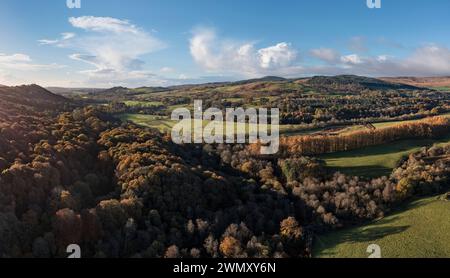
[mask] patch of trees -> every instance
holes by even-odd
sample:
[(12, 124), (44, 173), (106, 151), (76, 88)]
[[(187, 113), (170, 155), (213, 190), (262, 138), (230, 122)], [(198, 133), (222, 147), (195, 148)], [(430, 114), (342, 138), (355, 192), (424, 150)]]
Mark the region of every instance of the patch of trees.
[(292, 153), (303, 155), (317, 155), (357, 149), (375, 145), (379, 145), (403, 139), (433, 138), (437, 138), (448, 133), (450, 129), (450, 122), (445, 117), (434, 117), (415, 122), (405, 123), (398, 124), (394, 126), (372, 130), (361, 130), (346, 134), (340, 134), (336, 136), (328, 135), (313, 135), (301, 136), (281, 137), (280, 150), (281, 156), (288, 156)]

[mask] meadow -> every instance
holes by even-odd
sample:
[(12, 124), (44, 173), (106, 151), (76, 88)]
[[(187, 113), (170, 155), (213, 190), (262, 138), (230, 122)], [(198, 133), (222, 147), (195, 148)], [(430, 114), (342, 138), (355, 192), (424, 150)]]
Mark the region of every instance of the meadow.
[(450, 143), (450, 134), (445, 137), (438, 140), (427, 139), (403, 140), (387, 144), (369, 147), (362, 149), (325, 155), (319, 157), (325, 160), (328, 166), (337, 171), (350, 175), (361, 176), (369, 178), (384, 176), (389, 176), (393, 169), (397, 167), (398, 162), (403, 158), (419, 150), (424, 147), (428, 147), (434, 144), (441, 144)]
[(314, 257), (325, 258), (367, 258), (370, 254), (366, 252), (369, 245), (376, 244), (381, 247), (381, 256), (384, 258), (435, 258), (450, 257), (450, 220), (450, 202), (443, 196), (435, 196), (428, 198), (414, 201), (401, 207), (383, 219), (375, 221), (369, 224), (332, 232), (326, 235), (316, 237), (313, 253)]

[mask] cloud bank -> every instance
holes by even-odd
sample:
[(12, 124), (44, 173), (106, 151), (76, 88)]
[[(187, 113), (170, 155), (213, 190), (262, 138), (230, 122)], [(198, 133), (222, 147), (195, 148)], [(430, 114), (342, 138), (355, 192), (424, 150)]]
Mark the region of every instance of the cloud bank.
[(248, 77), (279, 73), (283, 72), (291, 66), (297, 59), (297, 52), (289, 43), (281, 42), (275, 45), (264, 48), (257, 49), (254, 43), (248, 42), (242, 43), (231, 40), (222, 40), (218, 38), (214, 30), (209, 28), (199, 28), (194, 31), (190, 43), (190, 52), (195, 62), (204, 69), (210, 72), (218, 72), (228, 74), (236, 74)]

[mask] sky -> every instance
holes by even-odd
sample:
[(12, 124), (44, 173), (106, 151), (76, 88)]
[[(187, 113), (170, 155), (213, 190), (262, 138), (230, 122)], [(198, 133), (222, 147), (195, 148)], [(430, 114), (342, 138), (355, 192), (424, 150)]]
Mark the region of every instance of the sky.
[(371, 76), (450, 76), (450, 0), (381, 0), (381, 8), (368, 8), (366, 0), (196, 0), (80, 0), (81, 7), (69, 8), (65, 0), (0, 0), (0, 85), (32, 84), (66, 87), (159, 86), (239, 80), (274, 75), (288, 78), (321, 75), (353, 74)]

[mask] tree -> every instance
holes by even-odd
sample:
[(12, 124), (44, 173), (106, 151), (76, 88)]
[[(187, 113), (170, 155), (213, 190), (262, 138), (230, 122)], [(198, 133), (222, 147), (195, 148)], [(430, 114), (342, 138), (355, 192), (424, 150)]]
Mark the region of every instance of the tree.
[(82, 223), (80, 215), (75, 213), (72, 209), (60, 209), (62, 210), (57, 211), (53, 223), (53, 227), (57, 241), (57, 245), (61, 250), (66, 248), (70, 244), (81, 244), (82, 227)]
[(167, 258), (179, 258), (180, 256), (179, 250), (177, 246), (175, 245), (171, 245), (166, 251), (164, 257)]
[(223, 256), (227, 258), (238, 258), (238, 257), (242, 256), (242, 248), (240, 242), (235, 238), (231, 236), (226, 236), (222, 241), (219, 248)]
[(280, 234), (282, 238), (285, 248), (286, 253), (293, 257), (297, 256), (303, 252), (303, 240), (302, 242), (303, 234), (303, 230), (302, 228), (294, 217), (289, 217), (282, 221), (280, 225)]

